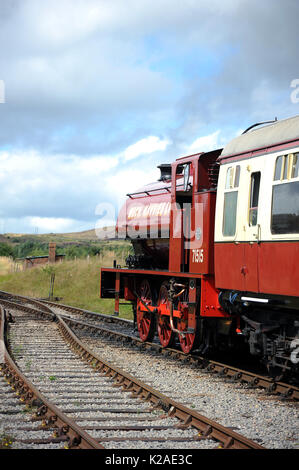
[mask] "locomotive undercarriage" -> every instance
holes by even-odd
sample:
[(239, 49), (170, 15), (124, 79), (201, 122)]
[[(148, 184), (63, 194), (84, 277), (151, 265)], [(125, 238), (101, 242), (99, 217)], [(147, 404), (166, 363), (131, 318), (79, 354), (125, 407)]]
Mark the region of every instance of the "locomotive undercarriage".
[[(296, 346), (299, 347), (299, 321), (290, 320), (287, 324), (284, 316), (279, 315), (276, 322), (268, 319), (273, 315), (268, 312), (262, 312), (256, 311), (251, 314), (249, 319), (246, 315), (241, 316), (246, 326), (242, 329), (242, 333), (248, 343), (251, 355), (259, 356), (271, 375), (275, 376), (276, 380), (288, 375), (295, 375), (298, 370), (299, 357), (297, 360)], [(254, 318), (259, 321), (251, 319)]]
[[(269, 374), (277, 380), (287, 376), (295, 377), (298, 373), (299, 353), (299, 318), (297, 300), (288, 298), (276, 297), (271, 298), (264, 296), (259, 298), (255, 297), (248, 297), (247, 293), (228, 291), (220, 293), (220, 301), (224, 309), (232, 314), (237, 314), (240, 319), (239, 334), (242, 335), (248, 345), (249, 351), (251, 355), (259, 357), (262, 363), (267, 367)], [(291, 308), (284, 308), (286, 304)]]
[(176, 339), (178, 339), (182, 350), (186, 353), (196, 350), (202, 355), (221, 350), (226, 351), (237, 347), (241, 342), (236, 332), (236, 316), (214, 317), (206, 318), (200, 316), (200, 300), (201, 294), (200, 281), (196, 287), (195, 302), (190, 301), (188, 290), (189, 280), (171, 278), (165, 281), (149, 281), (145, 279), (141, 280), (135, 292), (137, 298), (134, 309), (135, 319), (140, 338), (144, 341), (151, 341), (157, 331), (160, 343), (164, 347), (170, 347), (174, 345)]

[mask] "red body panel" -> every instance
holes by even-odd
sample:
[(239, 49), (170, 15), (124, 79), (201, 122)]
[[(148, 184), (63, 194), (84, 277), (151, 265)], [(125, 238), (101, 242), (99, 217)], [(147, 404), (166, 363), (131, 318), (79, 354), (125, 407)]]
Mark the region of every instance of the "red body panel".
[(276, 294), (287, 296), (299, 296), (299, 241), (287, 242), (265, 242), (260, 245), (259, 264), (259, 284), (260, 292)]
[(292, 296), (298, 296), (299, 276), (299, 242), (278, 241), (280, 242), (264, 242), (251, 244), (247, 243), (219, 243), (215, 244), (215, 273), (216, 287), (220, 289), (227, 289), (261, 293), (277, 295)]
[(244, 244), (226, 243), (217, 243), (215, 246), (215, 279), (217, 288), (239, 290), (245, 290), (245, 285), (244, 276), (241, 271), (244, 264)]
[(262, 245), (258, 244), (254, 242), (255, 243), (244, 243), (244, 266), (243, 270), (244, 282), (245, 291), (259, 292), (259, 262), (258, 262), (261, 251)]
[(125, 275), (131, 274), (138, 275), (144, 275), (145, 277), (150, 276), (162, 276), (173, 277), (192, 278), (196, 278), (201, 279), (203, 276), (200, 274), (194, 274), (190, 275), (190, 273), (180, 273), (168, 271), (151, 270), (141, 269), (137, 269), (117, 268), (101, 268), (101, 272), (105, 272), (118, 273), (118, 272)]
[[(203, 193), (199, 193), (194, 195), (195, 207), (192, 211), (191, 224), (191, 232), (193, 235), (190, 247), (190, 254), (189, 269), (190, 273), (195, 273), (210, 274), (214, 273), (214, 252), (213, 248), (214, 244), (214, 226), (215, 214), (216, 192), (205, 192)], [(201, 233), (200, 239), (196, 232), (199, 228)]]
[(173, 210), (171, 211), (170, 222), (170, 229), (169, 252), (170, 253), (169, 260), (169, 270), (178, 273), (181, 271), (181, 265), (183, 257), (184, 241), (184, 237), (182, 236), (183, 230), (183, 214), (182, 210), (180, 210), (173, 206)]
[(200, 309), (202, 317), (228, 317), (230, 315), (223, 311), (219, 303), (218, 291), (215, 288), (215, 284), (214, 277), (206, 277), (202, 280), (201, 287), (201, 309)]

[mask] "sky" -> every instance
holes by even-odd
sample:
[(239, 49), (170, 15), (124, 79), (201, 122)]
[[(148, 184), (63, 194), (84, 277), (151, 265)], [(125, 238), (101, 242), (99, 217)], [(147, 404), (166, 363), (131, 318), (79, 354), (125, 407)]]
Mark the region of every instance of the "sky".
[(159, 178), (158, 165), (188, 154), (220, 148), (255, 122), (286, 118), (299, 114), (298, 20), (299, 14), (299, 0), (112, 0), (0, 0), (0, 233), (40, 233), (81, 231), (110, 224), (127, 194)]

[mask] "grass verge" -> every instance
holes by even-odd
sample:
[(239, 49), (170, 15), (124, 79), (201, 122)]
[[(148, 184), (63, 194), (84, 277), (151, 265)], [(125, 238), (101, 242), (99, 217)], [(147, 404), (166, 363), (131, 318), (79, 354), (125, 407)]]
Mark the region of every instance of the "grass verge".
[[(38, 298), (47, 298), (49, 294), (51, 272), (55, 272), (54, 296), (61, 298), (60, 302), (66, 304), (100, 313), (111, 314), (114, 312), (114, 303), (113, 299), (100, 299), (99, 295), (100, 289), (100, 268), (103, 266), (109, 267), (113, 265), (113, 261), (116, 257), (114, 252), (108, 252), (102, 257), (91, 257), (88, 259), (81, 259), (66, 261), (58, 263), (53, 266), (48, 265), (29, 269), (24, 271), (9, 273), (0, 275), (0, 289), (11, 293)], [(133, 319), (131, 304), (129, 303), (120, 307), (120, 316), (124, 318)], [(123, 260), (118, 260), (123, 263)]]

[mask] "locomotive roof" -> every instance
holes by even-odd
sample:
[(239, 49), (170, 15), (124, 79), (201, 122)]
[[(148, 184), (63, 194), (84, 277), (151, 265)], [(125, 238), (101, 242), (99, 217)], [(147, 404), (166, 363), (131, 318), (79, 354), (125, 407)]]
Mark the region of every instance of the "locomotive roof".
[(299, 115), (279, 121), (275, 121), (274, 123), (252, 130), (249, 132), (235, 138), (228, 143), (224, 148), (218, 160), (246, 153), (252, 151), (262, 149), (289, 142), (299, 139)]

